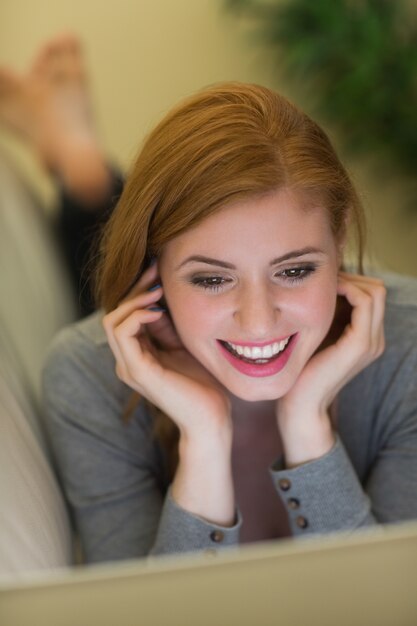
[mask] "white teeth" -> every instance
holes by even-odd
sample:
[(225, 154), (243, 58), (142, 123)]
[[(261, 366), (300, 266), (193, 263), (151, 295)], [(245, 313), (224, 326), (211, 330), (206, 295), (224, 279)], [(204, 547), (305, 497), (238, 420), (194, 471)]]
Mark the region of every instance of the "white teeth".
[(288, 344), (289, 338), (286, 339), (281, 341), (279, 345), (279, 350), (282, 351), (286, 346)]
[(257, 359), (262, 358), (262, 352), (263, 352), (262, 348), (258, 347), (253, 347), (251, 350), (251, 358)]
[(280, 352), (284, 350), (289, 341), (290, 337), (289, 337), (279, 342), (275, 342), (271, 344), (266, 345), (262, 347), (256, 346), (253, 347), (238, 345), (228, 342), (227, 343), (236, 353), (249, 359), (256, 360), (265, 359), (269, 359), (276, 355)]

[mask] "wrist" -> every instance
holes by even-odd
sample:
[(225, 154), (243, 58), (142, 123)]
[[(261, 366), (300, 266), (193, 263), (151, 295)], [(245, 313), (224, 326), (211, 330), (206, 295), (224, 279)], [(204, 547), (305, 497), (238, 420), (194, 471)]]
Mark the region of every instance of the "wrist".
[(328, 453), (334, 445), (336, 440), (329, 414), (305, 414), (291, 419), (288, 415), (282, 419), (278, 419), (279, 428), (282, 440), (286, 468), (295, 467), (317, 459)]
[(180, 430), (180, 436), (178, 445), (179, 459), (183, 464), (202, 465), (202, 466), (216, 458), (216, 466), (227, 464), (231, 456), (232, 440), (232, 434), (224, 430), (217, 432), (207, 432), (195, 434)]
[(204, 455), (206, 450), (215, 449), (219, 447), (226, 450), (231, 448), (233, 434), (232, 421), (229, 415), (205, 415), (199, 414), (192, 420), (183, 421), (175, 420), (178, 426), (180, 435), (179, 444), (179, 452), (190, 455), (193, 453), (199, 453)]
[(224, 440), (194, 441), (186, 437), (180, 437), (179, 448), (179, 463), (172, 487), (172, 497), (177, 504), (189, 512), (202, 518), (211, 523), (227, 527), (233, 526), (235, 522), (235, 505), (231, 463), (231, 444)]

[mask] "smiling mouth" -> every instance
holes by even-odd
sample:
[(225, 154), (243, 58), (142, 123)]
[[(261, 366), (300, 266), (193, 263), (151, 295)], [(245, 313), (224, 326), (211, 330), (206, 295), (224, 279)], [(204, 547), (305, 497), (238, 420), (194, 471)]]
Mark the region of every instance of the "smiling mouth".
[(279, 357), (287, 348), (294, 336), (293, 334), (285, 339), (262, 346), (245, 346), (219, 340), (226, 350), (232, 354), (236, 358), (247, 363), (260, 365), (270, 363)]

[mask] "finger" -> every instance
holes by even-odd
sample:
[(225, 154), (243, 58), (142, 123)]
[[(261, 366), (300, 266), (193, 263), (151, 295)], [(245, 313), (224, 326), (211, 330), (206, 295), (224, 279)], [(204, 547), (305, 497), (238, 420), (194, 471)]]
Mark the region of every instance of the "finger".
[(371, 358), (375, 358), (381, 354), (384, 348), (384, 328), (383, 324), (385, 308), (385, 301), (386, 291), (383, 282), (377, 279), (363, 280), (358, 280), (356, 276), (346, 280), (341, 276), (339, 293), (345, 296), (352, 306), (352, 325), (355, 324), (355, 332), (365, 331), (369, 328), (368, 336), (362, 334), (362, 338)]
[(379, 282), (371, 286), (370, 293), (373, 301), (372, 332), (373, 345), (375, 357), (380, 356), (385, 348), (384, 317), (385, 317), (386, 289), (382, 282)]
[(123, 377), (124, 382), (136, 389), (142, 391), (142, 385), (146, 386), (146, 380), (150, 378), (153, 369), (157, 362), (151, 351), (146, 349), (146, 341), (143, 343), (137, 338), (141, 327), (146, 321), (151, 321), (155, 315), (161, 315), (161, 312), (139, 311), (135, 311), (118, 326), (114, 331), (114, 337), (120, 356), (119, 363)]
[(108, 324), (104, 326), (108, 342), (119, 367), (126, 367), (126, 360), (124, 350), (124, 346), (120, 342), (120, 336), (124, 337), (119, 328), (128, 321), (127, 329), (131, 330), (133, 326), (133, 334), (136, 344), (139, 345), (138, 336), (143, 325), (156, 321), (163, 314), (159, 311), (151, 311), (144, 309), (137, 310), (136, 308), (129, 316), (124, 318), (118, 325), (114, 326)]
[(105, 328), (115, 327), (119, 324), (134, 311), (140, 309), (145, 309), (157, 303), (162, 296), (162, 288), (159, 287), (151, 291), (147, 291), (121, 304), (114, 310), (106, 314), (103, 318), (103, 324)]
[(155, 283), (158, 278), (158, 267), (157, 263), (153, 263), (145, 270), (124, 299), (123, 298), (123, 302), (127, 300), (131, 299), (135, 297), (139, 294), (146, 291)]
[(158, 346), (166, 350), (174, 350), (183, 348), (183, 345), (172, 321), (170, 317), (166, 315), (162, 315), (156, 322), (150, 324), (147, 328), (147, 332), (152, 339), (156, 341)]
[(372, 326), (372, 299), (366, 290), (361, 288), (352, 280), (347, 280), (340, 275), (337, 288), (338, 294), (344, 296), (352, 308), (351, 315), (351, 322), (345, 330), (342, 336), (349, 336), (349, 342), (355, 344), (360, 341), (363, 347), (369, 349)]
[[(110, 347), (114, 355), (116, 362), (121, 368), (126, 366), (124, 354), (117, 337), (116, 331), (117, 327), (115, 329), (111, 328), (106, 330), (107, 339)], [(157, 312), (146, 312), (146, 316), (142, 316), (141, 323), (137, 328), (137, 332), (139, 332), (141, 328), (146, 322), (154, 321), (157, 316), (162, 314)], [(138, 339), (136, 336), (136, 342)]]
[(358, 285), (363, 285), (364, 287), (369, 286), (369, 287), (381, 285), (384, 285), (383, 281), (377, 277), (364, 275), (360, 274), (354, 274), (343, 272), (338, 272), (339, 276), (343, 279), (348, 281), (353, 282)]
[(341, 271), (339, 271), (338, 276), (345, 280), (360, 283), (365, 283), (382, 282), (375, 278), (367, 275), (350, 273)]
[(385, 346), (384, 331), (384, 319), (386, 296), (386, 289), (383, 281), (377, 277), (360, 275), (354, 275), (340, 272), (341, 276), (347, 280), (352, 282), (368, 293), (372, 300), (373, 307), (371, 325), (371, 336), (374, 349), (376, 353), (381, 354)]

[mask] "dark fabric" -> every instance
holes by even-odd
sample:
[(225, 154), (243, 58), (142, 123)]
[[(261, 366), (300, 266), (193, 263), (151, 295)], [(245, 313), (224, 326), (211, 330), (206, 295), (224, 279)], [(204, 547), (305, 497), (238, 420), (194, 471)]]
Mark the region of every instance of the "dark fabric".
[(63, 255), (69, 271), (75, 294), (80, 318), (89, 314), (95, 310), (94, 298), (92, 291), (91, 277), (97, 246), (98, 239), (103, 227), (111, 215), (123, 190), (123, 177), (115, 170), (110, 168), (111, 178), (111, 187), (106, 199), (93, 207), (83, 205), (62, 186), (60, 186), (60, 208), (56, 224), (58, 238)]

